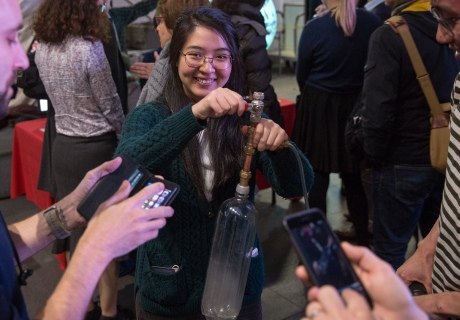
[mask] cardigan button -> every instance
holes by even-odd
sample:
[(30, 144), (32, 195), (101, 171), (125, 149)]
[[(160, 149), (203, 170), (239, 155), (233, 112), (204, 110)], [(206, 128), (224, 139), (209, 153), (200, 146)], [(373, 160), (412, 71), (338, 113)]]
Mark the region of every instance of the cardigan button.
[(208, 212), (207, 214), (207, 218), (210, 220), (214, 218), (214, 216), (215, 216), (213, 212)]

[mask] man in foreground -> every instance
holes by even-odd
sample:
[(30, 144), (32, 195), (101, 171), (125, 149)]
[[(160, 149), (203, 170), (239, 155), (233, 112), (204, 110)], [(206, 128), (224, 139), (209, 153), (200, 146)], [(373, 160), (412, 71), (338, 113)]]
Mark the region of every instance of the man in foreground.
[[(68, 267), (57, 287), (45, 306), (42, 317), (46, 319), (82, 319), (94, 289), (101, 274), (111, 260), (132, 250), (148, 240), (155, 238), (173, 212), (172, 207), (161, 207), (149, 210), (142, 209), (143, 201), (163, 189), (162, 183), (157, 183), (145, 188), (129, 199), (130, 185), (125, 180), (115, 195), (101, 205), (97, 212), (88, 224), (87, 228), (79, 243)], [(0, 312), (2, 319), (29, 319), (19, 285), (26, 283), (27, 271), (21, 269), (20, 262), (47, 246), (58, 237), (66, 237), (73, 228), (86, 224), (85, 219), (78, 214), (76, 208), (86, 194), (99, 178), (117, 169), (121, 162), (119, 157), (87, 173), (85, 177), (75, 190), (52, 207), (20, 222), (7, 226), (0, 213)], [(16, 70), (28, 68), (28, 60), (18, 41), (18, 31), (22, 22), (19, 6), (17, 0), (0, 0), (0, 20), (4, 22), (0, 26), (0, 88), (0, 114), (6, 111), (12, 92), (11, 86)], [(21, 272), (18, 278), (15, 267), (15, 262)]]

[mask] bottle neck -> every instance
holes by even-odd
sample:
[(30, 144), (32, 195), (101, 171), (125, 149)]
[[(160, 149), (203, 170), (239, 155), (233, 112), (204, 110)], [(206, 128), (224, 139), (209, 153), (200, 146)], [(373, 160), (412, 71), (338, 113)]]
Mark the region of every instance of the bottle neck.
[(238, 184), (236, 188), (235, 195), (235, 197), (242, 199), (247, 199), (249, 194), (250, 190), (249, 186), (241, 186), (241, 184)]
[(248, 194), (239, 193), (237, 190), (235, 193), (235, 197), (239, 199), (246, 199), (248, 198)]

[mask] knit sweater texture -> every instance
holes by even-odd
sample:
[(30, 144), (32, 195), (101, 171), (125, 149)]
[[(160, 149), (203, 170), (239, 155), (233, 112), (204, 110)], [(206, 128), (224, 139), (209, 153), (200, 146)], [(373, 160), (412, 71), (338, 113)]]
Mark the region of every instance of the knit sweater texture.
[[(173, 203), (174, 216), (168, 219), (166, 225), (159, 233), (158, 237), (139, 247), (136, 267), (135, 290), (139, 292), (143, 309), (153, 314), (168, 317), (174, 317), (200, 313), (201, 301), (209, 258), (217, 213), (222, 202), (234, 196), (239, 172), (234, 173), (234, 184), (230, 184), (222, 196), (209, 202), (199, 195), (186, 171), (180, 154), (190, 140), (206, 127), (206, 122), (198, 121), (192, 112), (190, 103), (180, 111), (171, 115), (162, 96), (154, 102), (137, 107), (127, 117), (116, 153), (128, 155), (153, 173), (161, 175), (166, 179), (179, 184), (181, 188), (180, 193)], [(284, 197), (302, 196), (301, 182), (296, 158), (291, 150), (286, 149), (276, 152), (257, 152), (253, 159), (254, 167), (259, 168), (277, 193)], [(260, 254), (251, 261), (243, 303), (249, 303), (260, 298), (263, 289), (264, 277), (263, 254), (257, 237), (255, 244)], [(313, 182), (313, 172), (308, 160), (300, 153), (305, 174), (307, 189), (310, 190)], [(151, 266), (171, 267), (178, 264), (179, 271), (171, 275), (161, 275), (153, 272)], [(252, 191), (254, 189), (255, 171), (250, 183)], [(250, 199), (254, 199), (254, 194), (251, 190)]]
[(153, 101), (159, 97), (163, 93), (166, 76), (169, 71), (168, 65), (169, 63), (169, 50), (170, 40), (165, 45), (161, 52), (149, 77), (146, 84), (142, 90), (136, 106), (142, 105)]

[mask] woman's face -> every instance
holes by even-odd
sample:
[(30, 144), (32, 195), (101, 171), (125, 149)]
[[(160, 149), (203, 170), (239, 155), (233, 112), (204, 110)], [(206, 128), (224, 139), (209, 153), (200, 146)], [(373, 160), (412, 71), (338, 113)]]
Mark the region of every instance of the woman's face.
[[(227, 69), (215, 69), (208, 59), (199, 67), (195, 68), (188, 66), (183, 55), (179, 55), (178, 72), (183, 85), (184, 90), (187, 96), (196, 102), (208, 95), (212, 91), (226, 84), (230, 76), (232, 69), (231, 63)], [(228, 46), (221, 36), (213, 30), (198, 26), (193, 33), (191, 33), (187, 41), (182, 48), (181, 52), (184, 54), (200, 54), (204, 57), (208, 57), (212, 58), (218, 55), (223, 55), (230, 56), (230, 51)]]
[(168, 29), (163, 18), (161, 21), (158, 25), (156, 29), (160, 39), (160, 44), (161, 48), (164, 48), (165, 44), (171, 39), (173, 33), (171, 29)]

